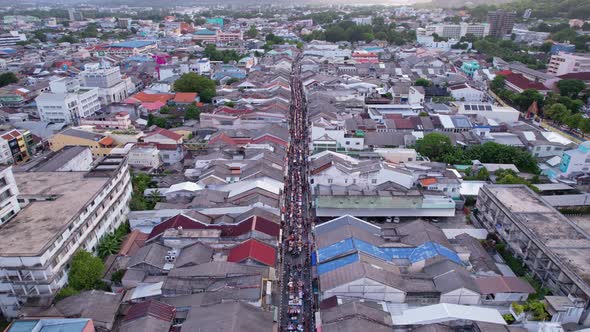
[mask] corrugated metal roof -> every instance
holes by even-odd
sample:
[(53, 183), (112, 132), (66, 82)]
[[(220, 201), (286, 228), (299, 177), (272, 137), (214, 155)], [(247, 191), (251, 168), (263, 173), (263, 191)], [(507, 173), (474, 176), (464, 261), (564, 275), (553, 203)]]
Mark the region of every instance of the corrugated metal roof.
[(158, 301), (152, 300), (148, 300), (134, 305), (130, 307), (128, 312), (123, 321), (129, 321), (134, 320), (141, 317), (150, 316), (163, 321), (170, 322), (174, 319), (176, 309), (174, 307), (164, 303)]
[(229, 252), (227, 260), (230, 262), (241, 262), (247, 259), (251, 259), (263, 264), (274, 267), (276, 262), (276, 249), (266, 244), (256, 240), (252, 239), (246, 241), (231, 249)]
[(394, 259), (407, 259), (413, 263), (438, 256), (443, 256), (459, 264), (462, 264), (461, 260), (455, 252), (437, 243), (428, 241), (421, 245), (411, 248), (384, 248), (376, 246), (356, 238), (348, 238), (339, 242), (317, 250), (317, 257), (320, 265), (334, 258), (339, 257), (348, 253), (357, 252), (362, 252), (389, 262)]

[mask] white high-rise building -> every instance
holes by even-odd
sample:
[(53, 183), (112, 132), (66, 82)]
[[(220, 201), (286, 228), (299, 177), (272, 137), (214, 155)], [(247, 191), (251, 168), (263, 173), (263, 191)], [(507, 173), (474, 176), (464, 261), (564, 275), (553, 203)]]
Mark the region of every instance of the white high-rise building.
[(585, 55), (569, 54), (571, 53), (559, 52), (561, 53), (552, 56), (548, 65), (547, 72), (556, 76), (564, 75), (570, 73), (586, 72), (590, 72), (590, 56)]
[(0, 210), (0, 225), (2, 225), (11, 219), (15, 215), (20, 211), (20, 206), (18, 202), (17, 196), (19, 192), (12, 170), (12, 166), (2, 166), (0, 169), (0, 206), (3, 206)]
[(37, 109), (40, 117), (42, 121), (71, 124), (79, 125), (79, 119), (93, 115), (100, 109), (99, 92), (99, 88), (93, 88), (81, 87), (80, 83), (77, 79), (67, 78), (61, 78), (50, 82), (50, 92), (41, 93), (36, 99)]
[[(125, 157), (106, 157), (101, 160), (89, 172), (27, 172), (14, 174), (17, 190), (10, 191), (10, 195), (0, 194), (0, 201), (12, 199), (17, 193), (22, 209), (0, 228), (0, 311), (4, 317), (18, 317), (22, 305), (32, 300), (44, 302), (52, 299), (59, 290), (67, 284), (69, 264), (76, 251), (81, 250), (95, 252), (100, 239), (126, 221), (132, 189), (127, 163)], [(0, 173), (0, 190), (4, 188), (13, 188), (13, 179), (6, 180), (7, 185), (2, 186), (2, 173)], [(0, 213), (11, 214), (0, 209)]]
[(468, 34), (472, 34), (477, 38), (482, 38), (489, 35), (489, 24), (469, 24), (465, 22), (461, 22), (460, 24), (446, 24), (430, 25), (423, 29), (420, 34), (425, 35), (431, 35), (435, 33), (441, 37), (446, 38), (459, 39), (464, 36)]
[(130, 78), (122, 78), (119, 67), (110, 67), (105, 64), (92, 63), (85, 65), (85, 70), (79, 74), (85, 87), (94, 88), (98, 88), (98, 92), (101, 105), (105, 106), (114, 103), (120, 103), (128, 97), (130, 92), (134, 91), (135, 87)]

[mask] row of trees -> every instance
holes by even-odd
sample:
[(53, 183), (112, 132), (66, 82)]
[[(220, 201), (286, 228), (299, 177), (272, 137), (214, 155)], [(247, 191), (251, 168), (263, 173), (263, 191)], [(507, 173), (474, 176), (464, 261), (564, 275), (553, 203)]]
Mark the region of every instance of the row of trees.
[(395, 23), (385, 24), (382, 17), (374, 17), (372, 25), (358, 25), (349, 20), (341, 21), (337, 23), (326, 26), (324, 31), (315, 31), (310, 34), (303, 37), (305, 41), (316, 40), (324, 40), (332, 42), (346, 41), (351, 42), (365, 41), (369, 42), (376, 39), (381, 40), (385, 40), (392, 44), (401, 45), (414, 42), (416, 37), (414, 30), (405, 28), (399, 29)]
[(580, 112), (584, 102), (580, 98), (584, 99), (588, 98), (588, 94), (582, 95), (586, 88), (585, 83), (580, 80), (570, 79), (562, 80), (557, 83), (558, 93), (549, 93), (546, 98), (536, 90), (526, 90), (519, 94), (505, 89), (505, 76), (499, 75), (495, 77), (490, 86), (493, 91), (504, 100), (517, 107), (523, 112), (527, 110), (532, 103), (536, 101), (538, 106), (542, 111), (544, 117), (551, 120), (560, 125), (565, 124), (570, 128), (576, 130), (580, 129), (583, 133), (590, 134), (590, 119), (584, 117)]
[(208, 44), (205, 48), (203, 52), (206, 57), (213, 61), (222, 61), (225, 63), (232, 61), (238, 61), (244, 56), (234, 50), (218, 50), (214, 44)]
[(431, 133), (426, 135), (416, 143), (416, 149), (421, 155), (429, 157), (432, 161), (444, 162), (450, 164), (471, 164), (471, 160), (478, 160), (484, 163), (490, 163), (513, 164), (522, 171), (533, 173), (538, 173), (539, 171), (537, 164), (533, 156), (529, 153), (518, 148), (491, 142), (480, 145), (471, 146), (466, 149), (462, 149), (454, 146), (448, 136), (440, 133)]
[(491, 37), (485, 37), (485, 38), (473, 41), (473, 48), (480, 52), (485, 54), (490, 57), (499, 57), (506, 61), (519, 61), (534, 69), (544, 69), (547, 60), (545, 55), (537, 57), (530, 54), (517, 43), (511, 40), (504, 40)]

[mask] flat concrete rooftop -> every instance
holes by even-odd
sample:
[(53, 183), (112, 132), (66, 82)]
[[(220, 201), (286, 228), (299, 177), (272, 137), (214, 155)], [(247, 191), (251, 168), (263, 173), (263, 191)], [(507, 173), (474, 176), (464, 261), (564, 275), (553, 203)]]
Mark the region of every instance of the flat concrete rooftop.
[(0, 228), (0, 256), (38, 256), (54, 243), (59, 236), (66, 230), (68, 226), (79, 214), (91, 199), (100, 192), (110, 178), (106, 177), (85, 177), (86, 172), (36, 172), (32, 173), (14, 173), (20, 196), (50, 196), (55, 195), (55, 200), (49, 201), (35, 201), (30, 203), (11, 220)]
[(487, 185), (486, 188), (520, 220), (520, 225), (525, 227), (552, 253), (558, 257), (559, 261), (580, 277), (588, 284), (590, 284), (590, 236), (573, 222), (552, 207), (538, 195), (524, 185), (519, 186)]

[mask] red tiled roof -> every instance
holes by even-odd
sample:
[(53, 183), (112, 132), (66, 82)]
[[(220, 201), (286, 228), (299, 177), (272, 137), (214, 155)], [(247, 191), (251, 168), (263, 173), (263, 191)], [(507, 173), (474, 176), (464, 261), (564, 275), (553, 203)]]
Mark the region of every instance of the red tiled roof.
[(162, 128), (158, 128), (146, 134), (145, 137), (149, 137), (157, 135), (161, 135), (176, 141), (182, 138), (183, 138), (183, 136), (172, 131)]
[(578, 72), (576, 73), (570, 73), (558, 76), (559, 78), (564, 79), (577, 79), (585, 81), (590, 81), (590, 72)]
[(517, 277), (503, 276), (498, 276), (494, 277), (485, 277), (474, 279), (479, 288), (482, 294), (507, 293), (527, 293), (531, 294), (535, 292), (533, 288), (529, 283), (524, 280)]
[(186, 229), (198, 229), (203, 228), (206, 226), (205, 224), (187, 217), (181, 214), (175, 216), (153, 227), (153, 228), (148, 237), (149, 240), (164, 233), (168, 229), (175, 229), (179, 227)]
[(449, 90), (456, 90), (469, 88), (470, 87), (466, 84), (464, 83), (460, 83), (462, 84), (459, 84), (451, 86), (448, 87)]
[(424, 186), (429, 186), (429, 185), (437, 183), (437, 182), (436, 178), (430, 177), (432, 178), (425, 178), (420, 180), (421, 185)]
[(268, 266), (275, 266), (276, 262), (276, 249), (257, 240), (250, 239), (229, 250), (227, 261), (232, 262), (238, 263), (243, 261), (247, 259), (251, 259)]
[(403, 118), (402, 114), (393, 113), (391, 114), (384, 114), (384, 118), (387, 119), (399, 119)]
[(138, 230), (133, 230), (125, 239), (121, 245), (119, 252), (120, 255), (131, 256), (135, 254), (144, 244), (148, 238), (149, 234), (143, 233)]
[(174, 102), (179, 103), (194, 103), (198, 95), (196, 92), (177, 92), (174, 97)]
[(22, 135), (20, 133), (18, 130), (14, 129), (2, 135), (2, 139), (3, 138), (7, 140), (10, 140), (18, 138), (18, 137)]
[(524, 90), (529, 89), (534, 89), (543, 91), (550, 90), (541, 83), (532, 81), (523, 76), (524, 75), (518, 74), (513, 73), (505, 76), (505, 80), (510, 83), (519, 88)]
[(512, 71), (508, 70), (501, 70), (503, 71), (499, 71), (494, 74), (498, 75), (505, 76), (512, 74)]
[(168, 229), (181, 227), (184, 229), (201, 229), (205, 228), (210, 229), (217, 229), (221, 230), (221, 237), (227, 237), (239, 236), (254, 230), (278, 238), (280, 230), (280, 225), (263, 217), (255, 216), (250, 217), (235, 224), (208, 224), (190, 218), (181, 214), (179, 214), (155, 226), (150, 234), (148, 238), (151, 239), (162, 234)]
[(149, 300), (143, 302), (132, 305), (129, 309), (124, 319), (125, 322), (148, 316), (167, 322), (171, 323), (174, 318), (176, 313), (176, 309), (172, 306), (155, 300)]
[(414, 126), (410, 118), (398, 118), (396, 119), (392, 119), (394, 122), (397, 130), (398, 129), (414, 129)]
[(153, 102), (147, 102), (141, 103), (142, 106), (149, 111), (157, 111), (161, 109), (165, 104), (165, 103), (160, 101), (157, 101)]
[(112, 137), (108, 136), (107, 136), (103, 138), (98, 142), (99, 144), (106, 146), (110, 146), (114, 144), (114, 139)]
[(259, 144), (264, 143), (269, 141), (283, 146), (287, 146), (288, 142), (286, 141), (271, 135), (266, 134), (252, 140), (251, 142), (255, 144)]
[(174, 97), (172, 94), (156, 93), (152, 94), (146, 93), (142, 91), (130, 97), (129, 99), (134, 99), (140, 101), (138, 102), (147, 103), (152, 103), (158, 101), (165, 103)]

